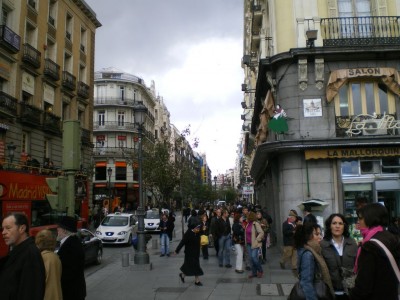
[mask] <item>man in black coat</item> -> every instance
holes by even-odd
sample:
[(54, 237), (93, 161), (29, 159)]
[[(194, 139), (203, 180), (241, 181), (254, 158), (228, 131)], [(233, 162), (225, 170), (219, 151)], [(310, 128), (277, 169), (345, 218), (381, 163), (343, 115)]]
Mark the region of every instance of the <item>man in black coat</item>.
[(294, 234), (296, 226), (296, 220), (297, 216), (295, 212), (291, 210), (287, 219), (282, 225), (283, 243), (284, 244), (282, 256), (280, 260), (280, 267), (284, 270), (286, 261), (290, 260), (291, 262), (292, 271), (295, 272), (297, 268), (297, 255), (296, 251), (294, 247)]
[(62, 269), (61, 284), (63, 296), (63, 300), (83, 300), (86, 296), (86, 284), (84, 274), (84, 251), (80, 239), (75, 234), (77, 231), (77, 227), (75, 218), (67, 216), (62, 218), (57, 229), (58, 237), (61, 245), (58, 252), (62, 265)]
[(10, 251), (8, 255), (0, 260), (0, 298), (6, 300), (43, 300), (45, 289), (45, 267), (39, 250), (35, 244), (33, 238), (29, 237), (29, 226), (27, 217), (23, 214), (19, 213), (13, 213), (4, 218), (2, 225), (2, 233), (5, 243), (10, 247)]
[(310, 205), (304, 205), (304, 212), (303, 225), (305, 225), (307, 223), (311, 223), (318, 224), (317, 221), (316, 217), (311, 212), (312, 210)]

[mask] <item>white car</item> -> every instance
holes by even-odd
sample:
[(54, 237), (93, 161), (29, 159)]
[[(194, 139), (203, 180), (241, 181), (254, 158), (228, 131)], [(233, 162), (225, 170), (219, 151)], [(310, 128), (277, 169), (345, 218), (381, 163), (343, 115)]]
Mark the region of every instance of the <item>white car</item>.
[(108, 214), (102, 221), (97, 229), (95, 233), (98, 238), (105, 244), (123, 244), (130, 245), (136, 230), (137, 222), (133, 214), (123, 213), (114, 213), (112, 214)]
[(145, 231), (159, 231), (160, 219), (160, 214), (158, 209), (154, 209), (146, 211), (144, 219), (144, 223)]

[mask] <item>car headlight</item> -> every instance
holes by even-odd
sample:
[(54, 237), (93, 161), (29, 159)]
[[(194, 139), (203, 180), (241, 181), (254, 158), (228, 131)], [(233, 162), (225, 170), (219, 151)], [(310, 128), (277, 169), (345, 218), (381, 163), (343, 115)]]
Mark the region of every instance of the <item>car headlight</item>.
[(122, 231), (117, 234), (119, 235), (123, 235), (127, 234), (127, 231)]
[(103, 234), (99, 231), (96, 231), (95, 234), (97, 235), (101, 235)]

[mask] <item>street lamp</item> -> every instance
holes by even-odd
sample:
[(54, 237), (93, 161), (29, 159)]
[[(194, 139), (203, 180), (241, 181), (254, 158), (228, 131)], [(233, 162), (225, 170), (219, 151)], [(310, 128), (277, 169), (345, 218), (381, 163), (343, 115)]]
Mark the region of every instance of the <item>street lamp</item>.
[(139, 137), (138, 142), (138, 161), (139, 165), (138, 170), (139, 192), (139, 206), (137, 210), (138, 222), (138, 229), (137, 233), (138, 237), (138, 243), (137, 250), (134, 256), (134, 263), (140, 265), (149, 264), (149, 256), (146, 250), (146, 245), (144, 227), (144, 218), (145, 214), (144, 205), (142, 179), (142, 141), (143, 125), (144, 125), (147, 112), (147, 108), (143, 104), (142, 102), (137, 102), (139, 103), (133, 107), (134, 113), (135, 124), (137, 125)]
[(216, 193), (216, 186), (217, 180), (217, 176), (214, 176), (214, 187)]
[(9, 142), (11, 143), (7, 144), (7, 149), (9, 161), (10, 162), (9, 165), (9, 170), (12, 167), (13, 161), (15, 154), (16, 147), (13, 142)]
[(108, 177), (109, 181), (108, 179), (109, 197), (109, 205), (108, 210), (111, 207), (113, 206), (110, 206), (111, 204), (111, 196), (112, 198), (111, 189), (111, 181), (112, 169), (110, 166), (107, 170)]

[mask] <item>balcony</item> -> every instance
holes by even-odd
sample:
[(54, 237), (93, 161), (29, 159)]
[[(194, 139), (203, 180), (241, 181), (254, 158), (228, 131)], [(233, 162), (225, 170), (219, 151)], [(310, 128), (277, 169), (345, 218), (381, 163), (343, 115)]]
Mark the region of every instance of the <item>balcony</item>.
[(110, 97), (96, 97), (95, 99), (94, 97), (94, 102), (95, 106), (99, 106), (102, 105), (106, 106), (121, 105), (127, 105), (132, 106), (136, 104), (136, 100), (132, 98)]
[(15, 54), (19, 52), (20, 48), (20, 36), (18, 35), (14, 32), (8, 27), (4, 25), (0, 25), (0, 45), (4, 48), (6, 49), (13, 54)]
[(378, 17), (371, 16), (367, 17), (330, 18), (325, 18), (321, 19), (321, 33), (323, 40), (323, 46), (328, 47), (357, 46), (361, 47), (370, 46), (400, 45), (400, 17), (394, 16), (386, 16)]
[(16, 117), (17, 113), (17, 99), (14, 98), (2, 91), (0, 91), (0, 114), (4, 114), (9, 116), (12, 117)]
[(78, 84), (78, 92), (77, 90), (78, 96), (79, 96), (85, 99), (87, 99), (89, 98), (90, 90), (90, 86), (81, 81), (79, 81)]
[(98, 143), (93, 149), (93, 154), (97, 156), (111, 157), (109, 156), (111, 156), (115, 158), (126, 158), (124, 159), (131, 158), (136, 158), (138, 154), (137, 149), (133, 148), (123, 147), (112, 147), (100, 146)]
[(135, 123), (127, 122), (110, 121), (104, 122), (98, 122), (98, 121), (93, 124), (93, 131), (119, 131), (123, 130), (136, 132), (137, 130)]
[(44, 131), (56, 134), (60, 134), (61, 132), (61, 118), (49, 112), (44, 112), (43, 123), (43, 131)]
[(24, 46), (24, 50), (22, 61), (30, 65), (35, 68), (40, 68), (41, 62), (41, 54), (39, 51), (29, 44), (26, 43), (22, 46)]
[(93, 146), (90, 131), (87, 129), (81, 128), (81, 141), (83, 145), (94, 147)]
[(43, 112), (42, 110), (34, 106), (24, 102), (20, 102), (20, 109), (21, 107), (20, 115), (20, 119), (21, 123), (22, 123), (36, 127), (41, 125), (41, 116)]
[(76, 77), (70, 73), (66, 71), (63, 71), (62, 74), (62, 86), (72, 91), (74, 91), (76, 88)]
[(47, 58), (45, 59), (44, 74), (55, 81), (58, 81), (60, 78), (59, 74), (60, 70), (60, 66), (51, 60)]

